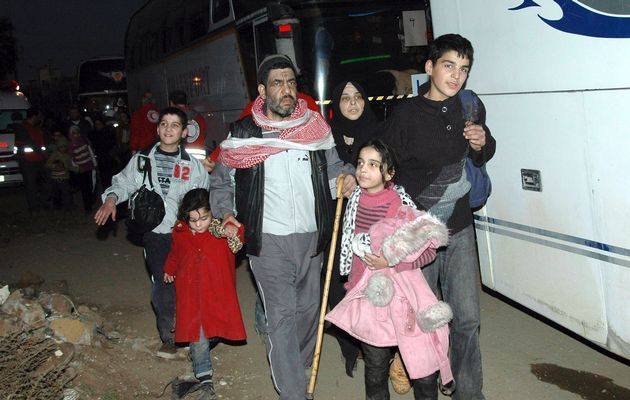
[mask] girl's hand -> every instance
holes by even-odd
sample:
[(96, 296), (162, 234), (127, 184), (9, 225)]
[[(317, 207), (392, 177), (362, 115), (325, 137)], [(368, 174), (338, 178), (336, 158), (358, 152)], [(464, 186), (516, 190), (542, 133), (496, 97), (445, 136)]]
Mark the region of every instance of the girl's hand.
[(171, 283), (175, 280), (175, 276), (164, 273), (164, 277), (163, 279), (165, 283)]
[(235, 225), (231, 223), (229, 223), (224, 226), (224, 236), (232, 238), (237, 236), (238, 234), (238, 227)]
[(238, 233), (238, 228), (240, 228), (242, 224), (237, 220), (232, 213), (226, 213), (223, 218), (222, 222), (222, 226), (224, 229), (224, 236), (232, 238), (237, 237)]
[(389, 265), (388, 261), (383, 257), (382, 253), (377, 256), (371, 253), (366, 253), (363, 259), (368, 269), (373, 270), (378, 270), (383, 269), (388, 267)]

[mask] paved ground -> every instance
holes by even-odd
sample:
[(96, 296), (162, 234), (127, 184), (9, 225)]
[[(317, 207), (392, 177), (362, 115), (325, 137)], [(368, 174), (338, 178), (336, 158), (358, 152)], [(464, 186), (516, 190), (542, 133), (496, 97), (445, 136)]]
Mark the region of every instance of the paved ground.
[[(126, 326), (120, 330), (155, 341), (156, 335), (152, 313), (149, 304), (149, 283), (142, 265), (142, 250), (125, 240), (123, 223), (118, 228), (117, 235), (99, 239), (89, 217), (78, 214), (67, 220), (55, 217), (30, 218), (24, 212), (20, 189), (0, 189), (0, 213), (3, 223), (0, 233), (0, 281), (15, 281), (26, 271), (36, 272), (47, 280), (66, 280), (73, 295), (82, 303), (101, 305), (103, 309), (116, 310), (117, 324)], [(522, 311), (492, 294), (484, 292), (482, 296), (482, 320), (481, 341), (487, 400), (579, 400), (630, 399), (630, 368), (628, 362), (605, 354)], [(214, 353), (217, 380), (224, 379), (217, 389), (222, 399), (277, 399), (270, 380), (262, 343), (253, 330), (254, 290), (246, 264), (237, 269), (238, 291), (249, 337), (247, 345), (232, 347), (221, 344)], [(329, 336), (325, 336), (324, 345), (316, 394), (316, 399), (363, 399), (363, 365), (360, 361), (354, 379), (345, 376), (337, 343)], [(149, 356), (140, 366), (133, 369), (138, 376), (127, 376), (130, 382), (148, 380), (141, 385), (149, 388), (152, 395), (132, 396), (122, 389), (113, 389), (118, 399), (137, 398), (154, 398), (155, 389), (174, 377), (189, 372), (187, 361), (168, 362)], [(392, 399), (413, 399), (412, 395), (399, 396), (392, 393)]]

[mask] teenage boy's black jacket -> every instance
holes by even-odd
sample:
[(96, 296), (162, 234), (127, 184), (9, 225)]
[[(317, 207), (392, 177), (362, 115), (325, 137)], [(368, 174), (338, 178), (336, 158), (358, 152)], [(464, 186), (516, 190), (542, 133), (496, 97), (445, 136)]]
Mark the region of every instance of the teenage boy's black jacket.
[[(404, 187), (414, 200), (438, 175), (442, 167), (456, 163), (464, 158), (469, 144), (462, 134), (465, 124), (460, 99), (457, 95), (442, 101), (432, 101), (423, 96), (430, 88), (430, 81), (421, 86), (418, 96), (398, 105), (387, 122), (382, 139), (393, 147), (399, 159), (400, 167), (396, 174), (396, 183)], [(469, 226), (473, 221), (469, 204), (468, 193), (457, 201), (452, 215), (447, 222), (448, 231), (453, 234)], [(479, 124), (483, 126), (486, 133), (486, 144), (479, 153), (469, 148), (469, 155), (477, 166), (493, 157), (496, 147), (496, 142), (485, 123), (486, 115), (485, 108), (480, 100), (479, 111)]]

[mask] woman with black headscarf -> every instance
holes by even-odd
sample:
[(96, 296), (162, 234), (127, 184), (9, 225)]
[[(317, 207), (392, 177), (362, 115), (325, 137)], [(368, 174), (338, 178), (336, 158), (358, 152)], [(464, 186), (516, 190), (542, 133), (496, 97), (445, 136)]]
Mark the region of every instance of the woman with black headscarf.
[(330, 123), (338, 154), (345, 163), (356, 163), (357, 151), (364, 142), (377, 135), (378, 124), (375, 115), (367, 102), (368, 100), (365, 90), (358, 83), (351, 81), (343, 81), (333, 90), (332, 101), (333, 114)]
[[(358, 83), (351, 81), (343, 81), (334, 89), (332, 97), (332, 107), (333, 113), (330, 122), (339, 157), (346, 163), (355, 164), (358, 152), (362, 144), (377, 135), (379, 125), (375, 116), (369, 105), (365, 91)], [(345, 363), (346, 374), (352, 377), (360, 347), (359, 342), (348, 334), (332, 325), (328, 329), (329, 333), (333, 334), (338, 340)], [(341, 235), (339, 235), (338, 240), (329, 292), (329, 305), (330, 309), (337, 305), (345, 295), (344, 284), (347, 280), (347, 276), (341, 276), (339, 272), (339, 252)]]

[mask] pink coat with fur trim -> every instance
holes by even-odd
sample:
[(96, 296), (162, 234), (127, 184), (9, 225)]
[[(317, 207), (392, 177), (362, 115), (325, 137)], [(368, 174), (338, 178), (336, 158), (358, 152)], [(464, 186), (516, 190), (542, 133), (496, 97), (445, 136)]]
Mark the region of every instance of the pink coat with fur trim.
[[(448, 383), (453, 379), (448, 357), (449, 335), (448, 326), (444, 325), (431, 332), (424, 332), (417, 323), (417, 315), (437, 305), (438, 300), (428, 285), (420, 269), (398, 271), (392, 267), (375, 271), (366, 269), (357, 284), (349, 290), (343, 299), (325, 318), (358, 339), (368, 344), (379, 347), (398, 346), (401, 355), (410, 377), (414, 379), (425, 377), (440, 370), (442, 383)], [(420, 259), (423, 265), (434, 260), (437, 247), (447, 244), (448, 234), (445, 225), (425, 212), (401, 205), (394, 218), (386, 218), (374, 224), (369, 231), (369, 248), (361, 248), (361, 244), (353, 243), (353, 251), (358, 254), (367, 251), (377, 254), (381, 252), (391, 265)]]
[[(348, 292), (342, 301), (327, 315), (326, 319), (358, 339), (373, 346), (381, 347), (398, 346), (410, 378), (415, 379), (427, 376), (440, 369), (442, 383), (448, 383), (453, 379), (448, 357), (449, 335), (448, 326), (445, 325), (432, 332), (423, 332), (416, 322), (416, 313), (422, 311), (438, 302), (419, 269), (409, 270), (397, 273), (388, 268), (380, 271), (366, 270), (358, 284)], [(378, 273), (387, 273), (394, 283), (394, 295), (390, 303), (383, 307), (374, 306), (364, 293), (370, 277)]]

